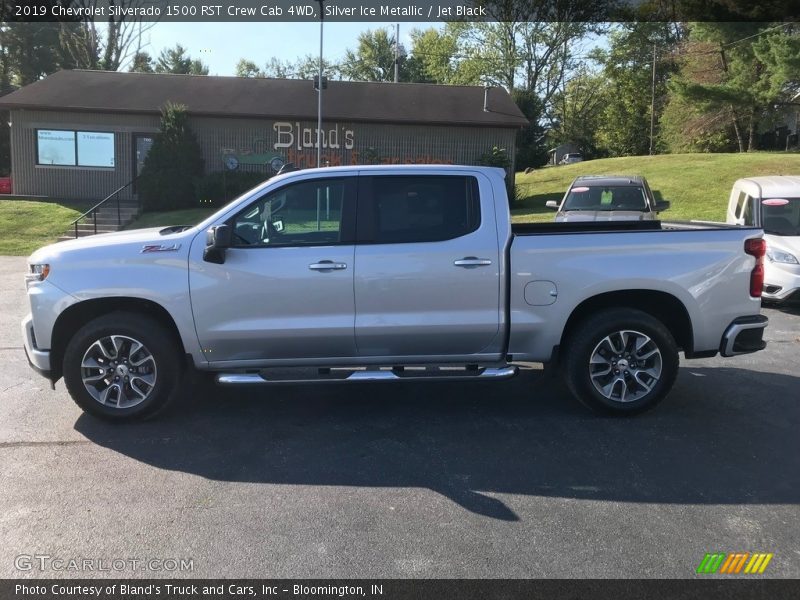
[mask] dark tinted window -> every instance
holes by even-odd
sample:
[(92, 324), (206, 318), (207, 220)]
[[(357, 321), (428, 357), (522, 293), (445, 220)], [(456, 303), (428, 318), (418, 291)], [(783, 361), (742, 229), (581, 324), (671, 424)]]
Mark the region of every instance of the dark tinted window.
[(372, 231), (368, 238), (377, 243), (433, 242), (457, 238), (476, 230), (480, 223), (480, 208), (477, 181), (474, 177), (454, 176), (391, 176), (387, 177), (373, 177), (371, 181), (371, 195)]
[(647, 206), (643, 188), (634, 186), (605, 186), (607, 187), (577, 185), (570, 190), (564, 206), (564, 210), (577, 210), (610, 211), (621, 210), (642, 211), (647, 210)]
[(786, 236), (796, 236), (800, 235), (800, 198), (784, 198), (782, 199), (766, 199), (762, 201), (763, 229), (769, 233)]

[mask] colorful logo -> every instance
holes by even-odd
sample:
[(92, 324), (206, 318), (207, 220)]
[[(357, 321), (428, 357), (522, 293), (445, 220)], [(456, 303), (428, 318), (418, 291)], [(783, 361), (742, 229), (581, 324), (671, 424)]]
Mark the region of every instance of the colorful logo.
[(697, 568), (696, 573), (701, 574), (763, 574), (774, 555), (773, 553), (760, 553), (738, 552), (736, 553), (706, 553), (703, 559)]

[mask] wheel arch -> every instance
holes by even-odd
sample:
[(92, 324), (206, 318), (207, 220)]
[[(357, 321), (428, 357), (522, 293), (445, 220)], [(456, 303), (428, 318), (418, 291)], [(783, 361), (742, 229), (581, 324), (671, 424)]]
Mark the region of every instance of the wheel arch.
[[(577, 326), (584, 320), (600, 310), (615, 308), (628, 308), (642, 311), (657, 319), (667, 327), (674, 337), (677, 345), (689, 358), (693, 354), (694, 336), (691, 318), (686, 307), (680, 299), (667, 292), (644, 289), (634, 290), (614, 291), (599, 294), (586, 299), (575, 307), (568, 318), (561, 336), (559, 347), (563, 347)], [(557, 356), (557, 350), (553, 354)]]
[(62, 366), (65, 350), (70, 340), (81, 327), (93, 319), (117, 311), (126, 311), (148, 316), (160, 323), (174, 340), (183, 356), (186, 352), (185, 347), (174, 319), (164, 307), (151, 300), (133, 297), (112, 297), (85, 300), (70, 306), (59, 315), (54, 325), (51, 341), (51, 366), (54, 382), (62, 376)]

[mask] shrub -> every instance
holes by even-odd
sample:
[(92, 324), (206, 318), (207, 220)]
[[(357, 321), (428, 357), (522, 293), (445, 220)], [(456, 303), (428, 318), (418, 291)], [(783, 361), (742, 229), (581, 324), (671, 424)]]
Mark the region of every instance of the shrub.
[(195, 186), (197, 198), (201, 205), (219, 206), (261, 183), (268, 178), (267, 174), (251, 171), (216, 171), (207, 174), (196, 181)]
[(494, 146), (491, 150), (480, 156), (477, 163), (483, 166), (499, 167), (506, 169), (510, 168), (511, 163), (505, 148), (501, 148)]
[(138, 186), (142, 206), (145, 211), (160, 211), (192, 208), (196, 206), (195, 182), (203, 173), (204, 163), (200, 147), (188, 124), (188, 117), (185, 106), (171, 103), (167, 103), (162, 110), (160, 129), (145, 160)]

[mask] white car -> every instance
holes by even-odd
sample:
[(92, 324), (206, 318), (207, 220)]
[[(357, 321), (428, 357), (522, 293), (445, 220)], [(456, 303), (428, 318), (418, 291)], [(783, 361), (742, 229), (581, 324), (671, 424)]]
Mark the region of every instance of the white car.
[(563, 165), (576, 163), (584, 161), (583, 155), (580, 153), (566, 153), (562, 159), (559, 164)]
[(800, 176), (762, 176), (741, 179), (735, 182), (730, 196), (726, 219), (729, 224), (760, 227), (764, 230), (767, 247), (763, 299), (777, 303), (789, 301), (800, 301)]

